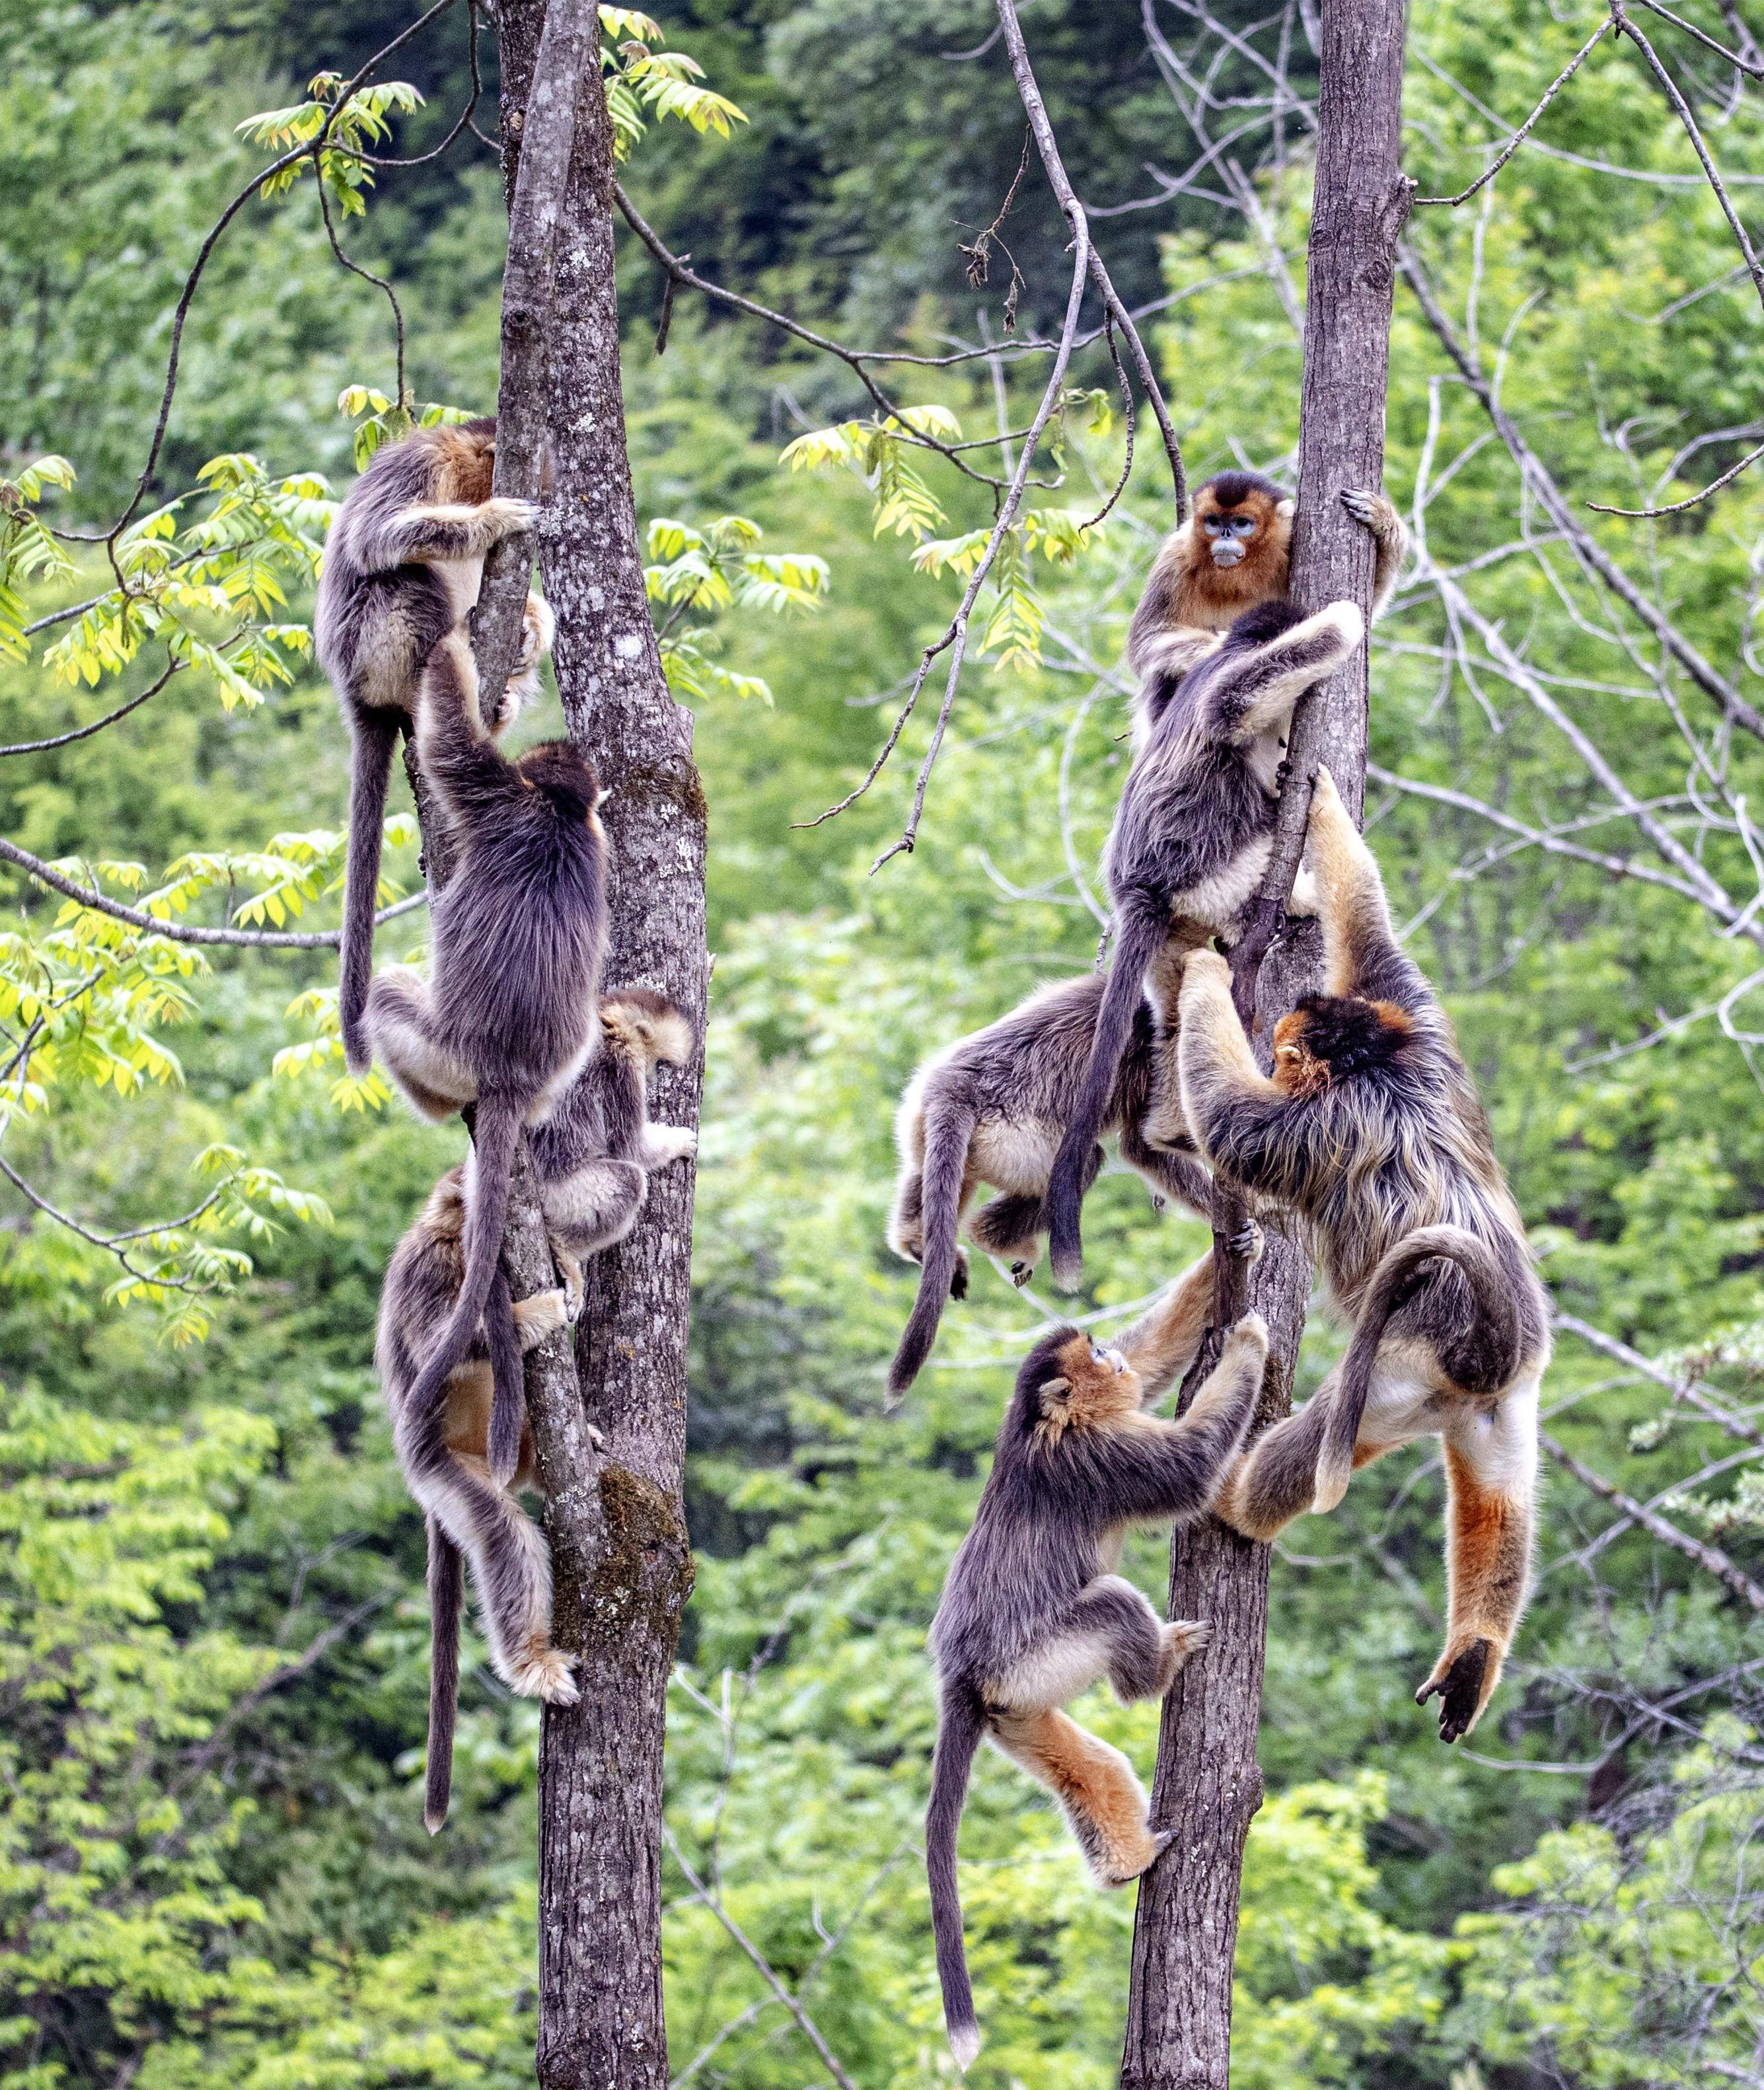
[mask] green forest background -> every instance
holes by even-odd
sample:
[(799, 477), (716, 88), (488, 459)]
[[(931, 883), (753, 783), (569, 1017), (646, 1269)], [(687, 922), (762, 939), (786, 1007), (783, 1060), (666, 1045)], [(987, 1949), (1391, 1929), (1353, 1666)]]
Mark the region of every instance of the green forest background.
[[(100, 1235), (156, 1223), (204, 1194), (198, 1157), (230, 1187), (182, 1243), (179, 1282), (131, 1295), (112, 1252), (0, 1187), (0, 2086), (5, 2090), (402, 2090), (529, 2081), (534, 2028), (535, 1709), (469, 1649), (450, 1825), (423, 1834), (419, 1775), (428, 1676), (421, 1519), (402, 1488), (371, 1368), (376, 1283), (434, 1176), (458, 1157), (379, 1095), (338, 1086), (323, 953), (118, 954), (95, 918), (9, 875), (0, 1015), (14, 1039), (49, 1010), (3, 1158), (34, 1190)], [(1095, 957), (1094, 862), (1125, 763), (1125, 686), (1116, 669), (1169, 480), (1147, 421), (1127, 497), (1069, 567), (1038, 552), (1017, 578), (1041, 664), (1009, 617), (967, 672), (917, 849), (871, 877), (911, 786), (901, 765), (838, 820), (807, 822), (850, 789), (877, 746), (919, 649), (940, 630), (958, 583), (916, 570), (854, 472), (781, 466), (794, 437), (869, 410), (842, 366), (682, 295), (659, 357), (660, 278), (634, 242), (621, 246), (627, 408), (640, 516), (706, 533), (738, 514), (767, 551), (824, 560), (820, 607), (777, 609), (761, 589), (677, 625), (676, 683), (698, 711), (716, 960), (697, 1220), (689, 1495), (698, 1578), (671, 1702), (673, 1832), (699, 1877), (806, 2007), (863, 2090), (947, 2080), (918, 1840), (934, 1719), (923, 1633), (973, 1502), (1031, 1306), (983, 1266), (897, 1413), (884, 1413), (882, 1372), (913, 1290), (884, 1243), (893, 1101), (918, 1057)], [(1758, 1615), (1547, 1459), (1536, 1596), (1498, 1698), (1470, 1744), (1447, 1752), (1411, 1701), (1439, 1642), (1442, 1484), (1435, 1447), (1363, 1475), (1334, 1517), (1296, 1525), (1277, 1549), (1262, 1760), (1270, 1795), (1250, 1842), (1235, 2018), (1241, 2086), (1612, 2086), (1764, 2081), (1764, 1782)], [(1574, 1458), (1764, 1576), (1764, 1490), (1752, 1373), (1762, 1349), (1764, 1133), (1749, 948), (1677, 892), (1527, 846), (1465, 806), (1374, 785), (1368, 826), (1410, 943), (1448, 1001), (1560, 1306), (1703, 1390), (1702, 1410), (1571, 1335), (1546, 1394), (1547, 1427)], [(300, 100), (321, 68), (347, 72), (415, 14), (394, 0), (7, 1), (0, 74), (0, 473), (67, 458), (78, 473), (43, 511), (71, 528), (101, 527), (127, 501), (155, 416), (172, 305), (220, 206), (262, 162), (235, 127)], [(994, 217), (1022, 150), (1022, 122), (984, 0), (697, 0), (663, 19), (745, 116), (729, 138), (652, 119), (623, 178), (675, 251), (850, 342), (941, 350), (999, 335), (1006, 273), (970, 288), (959, 247)], [(1727, 230), (1667, 104), (1627, 46), (1606, 46), (1473, 205), (1418, 216), (1413, 234), (1443, 299), (1574, 503), (1678, 497), (1735, 461), (1764, 398), (1764, 329)], [(1506, 450), (1399, 287), (1387, 484), (1407, 512), (1425, 488), (1425, 546), (1626, 779), (1736, 893), (1756, 890), (1740, 795), (1759, 755), (1594, 594), (1547, 533)], [(137, 714), (88, 740), (0, 763), (0, 833), (49, 858), (189, 863), (191, 919), (205, 891), (273, 886), (266, 919), (333, 923), (347, 746), (333, 699), (289, 638), (286, 685), (181, 673)], [(346, 488), (347, 386), (394, 388), (387, 307), (338, 268), (308, 182), (252, 204), (217, 249), (187, 336), (156, 501), (248, 452), (282, 488), (282, 525), (311, 537), (321, 490)], [(1201, 194), (1097, 222), (1119, 286), (1148, 320), (1191, 476), (1235, 461), (1289, 471), (1308, 196), (1302, 151), (1260, 179), (1260, 209), (1289, 262)], [(1008, 1764), (981, 1765), (964, 1830), (983, 2090), (1098, 2090), (1114, 2079), (1133, 1899), (1087, 1884), (1052, 1806)], [(1512, 681), (1444, 650), (1455, 638), (1437, 588), (1413, 583), (1373, 651), (1372, 759), (1534, 827), (1569, 823), (1604, 803), (1564, 733)], [(494, 157), (469, 133), (442, 158), (379, 179), (355, 256), (396, 282), (417, 399), (493, 405), (504, 221)], [(1598, 23), (1598, 10), (1416, 0), (1407, 87), (1408, 161), (1426, 194), (1451, 193)], [(1038, 0), (1025, 24), (1076, 184), (1091, 203), (1148, 194), (1193, 149), (1151, 59), (1138, 9)], [(665, 1866), (669, 2017), (677, 2079), (759, 2090), (827, 2072), (721, 1920)], [(1754, 695), (1764, 477), (1657, 526), (1587, 514), (1602, 542)], [(1125, 1176), (1099, 1185), (1088, 1213), (1086, 1310), (1126, 1310), (1205, 1245), (1195, 1223), (1151, 1210)], [(26, 639), (0, 661), (0, 740), (43, 739), (112, 709), (152, 679), (146, 653), (59, 677)], [(463, 9), (398, 55), (426, 100), (395, 119), (397, 150), (440, 142), (470, 92)], [(1063, 227), (1028, 182), (1007, 228), (1026, 331), (1065, 295)], [(1065, 416), (1064, 492), (1081, 518), (1102, 505), (1122, 459), (1122, 424), (1085, 405)], [(1754, 97), (1702, 101), (1743, 211), (1764, 180)], [(985, 362), (900, 379), (966, 433), (997, 427)], [(1150, 1774), (1155, 1709), (1090, 1700), (1087, 1721)], [(924, 475), (949, 536), (990, 519), (986, 501), (940, 463)], [(105, 585), (99, 553), (39, 574), (28, 612)], [(110, 966), (101, 1021), (43, 982)], [(1604, 817), (1588, 845), (1652, 861), (1637, 832)], [(310, 612), (310, 566), (282, 569), (288, 623)], [(1137, 1541), (1129, 1571), (1161, 1602), (1164, 1555)], [(1319, 1322), (1301, 1380), (1314, 1385), (1340, 1338)], [(381, 932), (387, 954), (420, 944), (420, 915)], [(1001, 374), (1020, 427), (1035, 366)], [(1081, 357), (1074, 382), (1106, 387), (1107, 362)]]

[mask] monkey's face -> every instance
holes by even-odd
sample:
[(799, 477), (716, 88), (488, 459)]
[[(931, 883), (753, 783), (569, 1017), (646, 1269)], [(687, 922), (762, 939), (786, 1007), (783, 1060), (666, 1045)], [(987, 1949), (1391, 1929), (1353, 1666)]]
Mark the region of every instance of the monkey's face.
[(1198, 518), (1203, 540), (1215, 568), (1224, 570), (1235, 566), (1246, 558), (1263, 522), (1250, 507), (1227, 510), (1215, 506)]
[(1119, 1350), (1099, 1345), (1078, 1331), (1073, 1331), (1049, 1358), (1036, 1387), (1039, 1429), (1048, 1441), (1056, 1443), (1067, 1429), (1104, 1426), (1112, 1418), (1138, 1410), (1141, 1397), (1141, 1381)]

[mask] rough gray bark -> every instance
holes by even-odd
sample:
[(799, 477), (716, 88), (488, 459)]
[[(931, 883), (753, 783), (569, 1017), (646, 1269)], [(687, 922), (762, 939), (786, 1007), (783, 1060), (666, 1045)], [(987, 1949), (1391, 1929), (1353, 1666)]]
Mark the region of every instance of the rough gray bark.
[[(664, 1701), (692, 1574), (682, 1497), (693, 1170), (678, 1163), (656, 1174), (636, 1231), (592, 1265), (578, 1354), (586, 1413), (604, 1434), (607, 1457), (596, 1490), (582, 1490), (566, 1468), (546, 1504), (555, 1581), (554, 1636), (581, 1657), (579, 1705), (545, 1712), (540, 1770), (540, 2084), (550, 2090), (665, 2090), (668, 2075), (661, 1999), (660, 1853)], [(702, 1036), (707, 974), (704, 922), (705, 806), (691, 752), (691, 717), (668, 692), (646, 597), (620, 387), (613, 226), (612, 136), (599, 70), (583, 73), (569, 179), (558, 223), (548, 418), (557, 481), (541, 555), (547, 594), (557, 617), (557, 669), (570, 733), (600, 772), (611, 858), (611, 982), (658, 987), (691, 1014)], [(544, 16), (543, 0), (505, 0), (499, 11), (505, 137), (519, 136)], [(703, 1063), (657, 1072), (655, 1115), (678, 1125), (696, 1123)]]
[[(1264, 1663), (1271, 1553), (1209, 1519), (1172, 1541), (1169, 1616), (1211, 1619), (1215, 1633), (1209, 1658), (1184, 1670), (1164, 1706), (1153, 1798), (1153, 1821), (1175, 1833), (1167, 1852), (1141, 1884), (1121, 2079), (1125, 2090), (1224, 2090), (1228, 2080), (1231, 1992), (1244, 1843), (1263, 1792), (1255, 1746)], [(1345, 597), (1369, 607), (1375, 557), (1369, 535), (1340, 505), (1342, 491), (1381, 484), (1388, 349), (1396, 241), (1411, 192), (1400, 167), (1404, 17), (1401, 0), (1329, 0), (1321, 11), (1318, 160), (1310, 248), (1293, 595), (1307, 609)], [(1356, 813), (1363, 802), (1368, 678), (1364, 652), (1302, 704), (1295, 722), (1275, 856), (1264, 893), (1276, 922), (1296, 869), (1316, 765), (1326, 762)], [(1309, 1258), (1287, 1228), (1269, 1225), (1265, 1255), (1252, 1272), (1221, 1252), (1214, 1318), (1224, 1327), (1251, 1305), (1267, 1320), (1272, 1341), (1258, 1426), (1287, 1413), (1310, 1284)], [(1273, 1021), (1319, 983), (1319, 946), (1314, 927), (1275, 934), (1257, 975), (1254, 944), (1234, 965), (1244, 1005), (1253, 992), (1258, 1051), (1267, 1065)], [(1190, 1385), (1216, 1355), (1216, 1330)]]

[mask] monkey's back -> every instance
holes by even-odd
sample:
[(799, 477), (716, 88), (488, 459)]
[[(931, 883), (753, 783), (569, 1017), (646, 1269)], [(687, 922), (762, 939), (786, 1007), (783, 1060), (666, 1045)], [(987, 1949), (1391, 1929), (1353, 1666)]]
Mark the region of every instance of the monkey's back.
[(606, 937), (602, 843), (584, 823), (564, 817), (542, 790), (535, 789), (497, 805), (474, 829), (466, 855), (435, 905), (432, 922), (436, 975), (445, 983), (438, 1012), (438, 1030), (480, 1073), (480, 1085), (531, 1094), (549, 1085), (565, 1066), (599, 1042), (595, 1008)]
[(1232, 926), (1236, 907), (1213, 904), (1212, 892), (1260, 870), (1271, 844), (1277, 802), (1273, 789), (1258, 776), (1248, 751), (1203, 730), (1203, 698), (1211, 678), (1241, 656), (1215, 653), (1190, 672), (1156, 724), (1128, 777), (1104, 851), (1104, 874), (1117, 908), (1137, 904), (1155, 909), (1185, 897), (1196, 918), (1224, 930)]
[[(919, 1079), (922, 1106), (928, 1111), (945, 1099), (970, 1100), (979, 1116), (1039, 1120), (1061, 1126), (1069, 1121), (1078, 1100), (1107, 979), (1094, 972), (1043, 986), (994, 1023), (944, 1049), (926, 1064)], [(1150, 1102), (1157, 1026), (1151, 1011), (1142, 998), (1109, 1102), (1110, 1123), (1142, 1117)]]

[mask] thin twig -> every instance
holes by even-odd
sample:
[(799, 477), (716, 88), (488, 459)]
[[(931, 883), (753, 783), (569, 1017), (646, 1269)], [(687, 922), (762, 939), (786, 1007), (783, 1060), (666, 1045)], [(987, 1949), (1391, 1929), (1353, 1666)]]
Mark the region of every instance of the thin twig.
[(1764, 1590), (1722, 1551), (1686, 1533), (1585, 1464), (1547, 1432), (1539, 1432), (1539, 1441), (1544, 1451), (1583, 1486), (1622, 1512), (1625, 1518), (1710, 1574), (1756, 1612), (1764, 1613)]
[(0, 746), (0, 759), (46, 751), (90, 738), (129, 715), (161, 691), (175, 674), (190, 664), (174, 658), (157, 680), (148, 688), (101, 719), (85, 726), (40, 741)]
[(1590, 1345), (1667, 1390), (1674, 1400), (1691, 1407), (1736, 1438), (1755, 1446), (1764, 1446), (1764, 1433), (1710, 1398), (1691, 1377), (1679, 1378), (1617, 1338), (1612, 1337), (1579, 1318), (1558, 1309), (1552, 1314), (1552, 1324), (1574, 1335)]
[(738, 1946), (751, 1961), (777, 1999), (788, 2011), (842, 2090), (858, 2090), (855, 2083), (832, 2052), (822, 2034), (794, 1994), (785, 1986), (765, 1958), (725, 1910), (720, 1899), (713, 1895), (687, 1860), (671, 1828), (664, 1822), (661, 1833), (670, 1855), (698, 1899), (712, 1912)]
[(1464, 203), (1493, 179), (1524, 142), (1560, 92), (1606, 35), (1619, 33), (1615, 22), (1602, 23), (1555, 78), (1532, 111), (1495, 159), (1479, 178), (1458, 193), (1449, 196), (1429, 196), (1416, 198), (1416, 207), (1433, 206), (1455, 207)]

